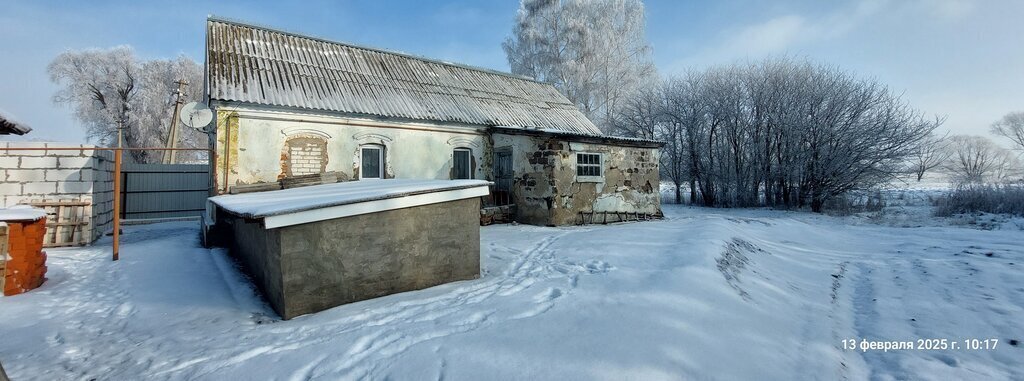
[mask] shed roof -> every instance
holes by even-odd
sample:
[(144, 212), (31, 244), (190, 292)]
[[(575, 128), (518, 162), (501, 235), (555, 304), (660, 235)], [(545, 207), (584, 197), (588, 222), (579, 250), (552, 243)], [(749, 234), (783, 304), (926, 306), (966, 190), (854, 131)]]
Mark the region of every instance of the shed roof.
[(600, 134), (599, 129), (573, 104), (551, 85), (510, 74), (345, 43), (331, 41), (212, 17), (207, 20), (207, 55), (206, 60), (207, 94), (211, 100), (229, 101), (382, 117), (470, 124), (488, 126), (505, 126), (587, 134)]
[(0, 135), (22, 135), (26, 134), (32, 130), (31, 128), (14, 120), (7, 114), (0, 109)]

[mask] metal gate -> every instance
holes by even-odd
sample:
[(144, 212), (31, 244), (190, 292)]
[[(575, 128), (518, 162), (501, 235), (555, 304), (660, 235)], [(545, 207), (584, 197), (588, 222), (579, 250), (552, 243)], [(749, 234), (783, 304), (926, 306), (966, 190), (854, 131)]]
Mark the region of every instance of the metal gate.
[(146, 219), (200, 216), (205, 211), (205, 202), (211, 191), (209, 165), (203, 164), (131, 164), (127, 163), (122, 166), (122, 196), (121, 219)]

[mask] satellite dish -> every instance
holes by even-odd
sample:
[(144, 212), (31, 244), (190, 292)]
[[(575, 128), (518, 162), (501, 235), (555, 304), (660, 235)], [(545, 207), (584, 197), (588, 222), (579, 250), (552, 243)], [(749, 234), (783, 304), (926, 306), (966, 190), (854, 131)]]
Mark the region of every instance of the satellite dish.
[(182, 107), (180, 114), (180, 119), (181, 123), (191, 128), (198, 130), (202, 132), (206, 132), (205, 127), (211, 123), (213, 118), (213, 112), (206, 104), (199, 102), (190, 102)]

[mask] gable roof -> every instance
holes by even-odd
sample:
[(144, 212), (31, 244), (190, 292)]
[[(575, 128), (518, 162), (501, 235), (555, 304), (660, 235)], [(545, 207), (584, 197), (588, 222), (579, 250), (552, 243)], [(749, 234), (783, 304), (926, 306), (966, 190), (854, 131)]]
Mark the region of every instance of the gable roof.
[(321, 39), (210, 17), (207, 22), (206, 78), (208, 99), (392, 118), (459, 123), (489, 126), (504, 126), (596, 135), (601, 131), (551, 85), (504, 73)]

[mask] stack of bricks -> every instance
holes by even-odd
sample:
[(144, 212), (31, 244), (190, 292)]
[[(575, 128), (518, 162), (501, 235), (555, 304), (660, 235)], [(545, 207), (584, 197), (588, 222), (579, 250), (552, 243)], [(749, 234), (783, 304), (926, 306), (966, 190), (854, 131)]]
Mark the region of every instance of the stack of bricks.
[(45, 275), (47, 268), (45, 264), (46, 254), (42, 250), (43, 239), (45, 232), (45, 218), (34, 221), (12, 221), (6, 222), (6, 238), (0, 235), (0, 239), (6, 239), (6, 256), (0, 254), (0, 258), (6, 257), (6, 263), (4, 269), (3, 294), (7, 296), (19, 294), (39, 287), (45, 280)]

